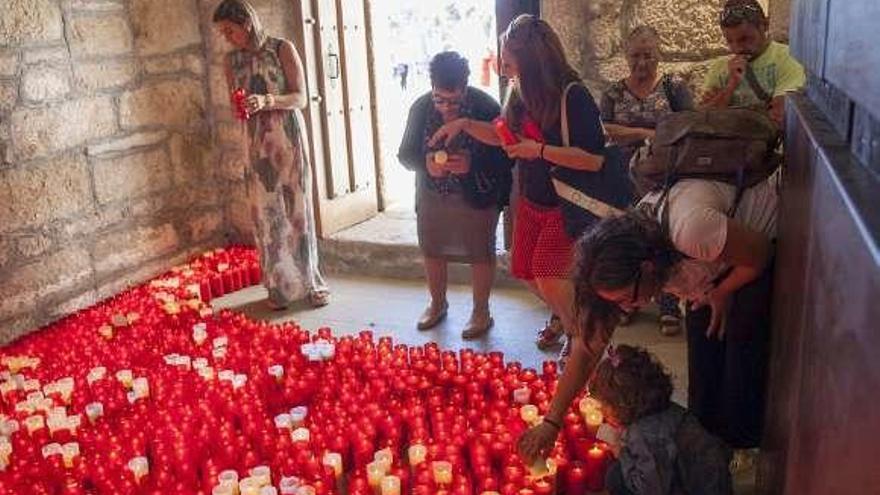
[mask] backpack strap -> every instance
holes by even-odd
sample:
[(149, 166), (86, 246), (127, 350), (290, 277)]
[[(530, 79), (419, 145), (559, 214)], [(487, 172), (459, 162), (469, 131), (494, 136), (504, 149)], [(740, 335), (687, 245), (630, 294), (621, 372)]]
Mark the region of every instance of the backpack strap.
[(754, 71), (751, 65), (747, 65), (745, 72), (745, 79), (753, 92), (760, 100), (766, 104), (772, 100), (772, 96), (768, 94), (760, 84)]
[(567, 116), (567, 97), (570, 90), (573, 86), (580, 84), (576, 81), (571, 81), (566, 85), (561, 94), (560, 111), (561, 139), (563, 147), (570, 147), (570, 139), (569, 124)]

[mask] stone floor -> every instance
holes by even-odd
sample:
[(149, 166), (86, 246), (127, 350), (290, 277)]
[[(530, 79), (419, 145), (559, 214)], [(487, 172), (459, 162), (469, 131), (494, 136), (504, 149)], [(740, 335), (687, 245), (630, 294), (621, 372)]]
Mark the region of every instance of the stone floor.
[[(364, 329), (372, 329), (376, 336), (389, 335), (401, 343), (413, 345), (434, 341), (447, 349), (471, 348), (479, 350), (498, 350), (504, 352), (507, 360), (518, 360), (525, 366), (539, 368), (543, 360), (555, 358), (555, 353), (538, 351), (533, 342), (534, 334), (548, 316), (542, 303), (525, 289), (502, 286), (494, 291), (490, 304), (496, 325), (484, 338), (472, 341), (462, 341), (460, 332), (469, 317), (470, 297), (469, 286), (451, 284), (448, 295), (450, 306), (449, 317), (434, 330), (418, 331), (414, 324), (427, 302), (426, 289), (421, 281), (349, 276), (331, 276), (328, 282), (334, 295), (331, 304), (323, 308), (314, 309), (301, 306), (280, 312), (268, 310), (265, 305), (266, 291), (261, 287), (253, 287), (215, 300), (214, 307), (231, 308), (243, 312), (253, 318), (279, 322), (293, 320), (309, 330), (328, 325), (337, 334), (352, 334)], [(659, 334), (656, 324), (656, 313), (647, 310), (626, 327), (619, 328), (614, 337), (615, 342), (643, 346), (655, 353), (673, 375), (675, 383), (674, 399), (682, 404), (686, 402), (687, 373), (685, 340), (682, 336), (666, 337)], [(751, 494), (754, 477), (753, 473), (737, 477), (737, 494)]]

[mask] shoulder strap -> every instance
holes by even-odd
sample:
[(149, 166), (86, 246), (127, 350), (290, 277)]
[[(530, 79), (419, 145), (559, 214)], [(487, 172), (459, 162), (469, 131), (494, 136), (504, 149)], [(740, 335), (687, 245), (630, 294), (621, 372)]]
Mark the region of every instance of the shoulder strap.
[(763, 103), (769, 103), (772, 98), (761, 86), (751, 65), (746, 65), (745, 78), (752, 91)]
[(676, 104), (676, 100), (673, 93), (672, 78), (669, 74), (665, 74), (663, 77), (661, 84), (662, 84), (664, 95), (672, 111), (676, 112), (680, 110)]
[(570, 81), (565, 87), (562, 93), (560, 105), (560, 116), (561, 134), (562, 146), (567, 148), (570, 144), (570, 140), (569, 125), (567, 117), (567, 97), (570, 89), (574, 86), (580, 83), (576, 81)]

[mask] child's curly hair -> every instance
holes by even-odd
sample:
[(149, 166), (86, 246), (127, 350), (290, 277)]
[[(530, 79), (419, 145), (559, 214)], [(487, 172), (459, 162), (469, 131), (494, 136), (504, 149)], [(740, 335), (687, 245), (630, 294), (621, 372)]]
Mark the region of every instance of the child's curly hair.
[(653, 355), (642, 348), (625, 345), (619, 345), (610, 350), (610, 357), (601, 362), (590, 385), (590, 392), (592, 396), (609, 406), (623, 425), (629, 425), (641, 418), (662, 411), (669, 406), (673, 389), (671, 377)]

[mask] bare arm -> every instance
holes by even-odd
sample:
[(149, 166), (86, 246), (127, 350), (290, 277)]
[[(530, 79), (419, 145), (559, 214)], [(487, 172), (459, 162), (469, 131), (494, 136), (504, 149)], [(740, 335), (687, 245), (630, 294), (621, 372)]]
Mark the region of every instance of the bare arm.
[(466, 133), (477, 140), (487, 145), (494, 146), (500, 146), (501, 142), (492, 123), (466, 118), (460, 118), (445, 124), (439, 128), (428, 142), (428, 147), (436, 147), (442, 140), (447, 144), (462, 132)]
[(287, 88), (285, 88), (286, 93), (274, 95), (274, 103), (269, 109), (287, 110), (302, 109), (306, 107), (308, 101), (304, 71), (302, 62), (292, 42), (283, 39), (279, 51), (279, 57), (287, 82)]
[(502, 146), (509, 157), (516, 159), (532, 160), (542, 158), (556, 165), (577, 170), (594, 172), (600, 170), (604, 162), (604, 156), (590, 153), (581, 148), (572, 146), (567, 147), (544, 144), (529, 139), (525, 139), (513, 145)]

